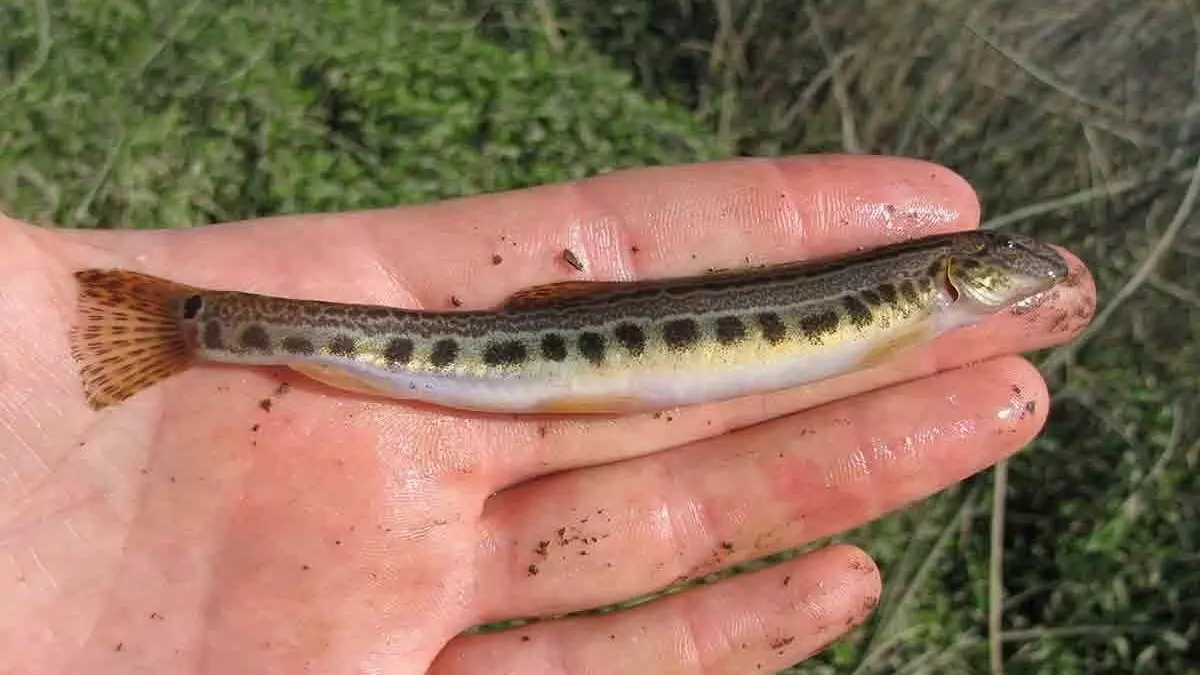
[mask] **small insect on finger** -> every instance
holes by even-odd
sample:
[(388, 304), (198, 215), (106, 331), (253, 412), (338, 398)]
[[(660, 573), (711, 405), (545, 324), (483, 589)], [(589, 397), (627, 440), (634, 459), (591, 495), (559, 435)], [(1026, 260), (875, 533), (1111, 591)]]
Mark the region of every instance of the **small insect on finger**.
[(561, 255), (563, 261), (576, 270), (581, 272), (584, 271), (584, 267), (582, 263), (571, 249), (564, 248)]

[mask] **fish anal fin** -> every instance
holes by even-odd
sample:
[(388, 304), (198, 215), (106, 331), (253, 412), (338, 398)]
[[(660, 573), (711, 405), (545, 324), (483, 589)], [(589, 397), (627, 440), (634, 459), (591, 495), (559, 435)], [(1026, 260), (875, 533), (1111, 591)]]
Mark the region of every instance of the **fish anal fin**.
[(639, 398), (631, 396), (606, 396), (564, 395), (544, 400), (532, 412), (547, 414), (565, 414), (569, 415), (584, 414), (619, 414), (639, 412), (647, 408)]

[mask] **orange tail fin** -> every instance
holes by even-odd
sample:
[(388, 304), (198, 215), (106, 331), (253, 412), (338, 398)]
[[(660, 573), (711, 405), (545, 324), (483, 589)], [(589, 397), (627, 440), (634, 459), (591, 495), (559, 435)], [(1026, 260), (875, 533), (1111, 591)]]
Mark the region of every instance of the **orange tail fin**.
[(190, 299), (202, 291), (192, 287), (151, 276), (123, 270), (84, 270), (74, 274), (79, 286), (76, 322), (70, 335), (71, 353), (79, 366), (84, 392), (90, 406), (98, 410), (124, 400), (166, 378), (189, 368), (195, 362), (192, 347), (182, 325)]

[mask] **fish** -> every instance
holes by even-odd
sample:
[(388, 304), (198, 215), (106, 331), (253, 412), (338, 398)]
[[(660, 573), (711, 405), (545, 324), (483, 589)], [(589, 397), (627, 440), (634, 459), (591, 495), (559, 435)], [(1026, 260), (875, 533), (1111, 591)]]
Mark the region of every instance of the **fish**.
[(492, 308), (437, 311), (292, 298), (198, 287), (126, 269), (77, 270), (77, 309), (69, 340), (86, 402), (94, 411), (109, 407), (196, 366), (209, 363), (288, 368), (342, 392), (485, 413), (544, 414), (621, 414), (662, 410), (792, 388), (884, 363), (949, 331), (974, 324), (1051, 289), (1067, 277), (1067, 263), (1055, 248), (1021, 235), (989, 231), (968, 231), (922, 237), (846, 255), (668, 278), (621, 281), (561, 281), (522, 289)]

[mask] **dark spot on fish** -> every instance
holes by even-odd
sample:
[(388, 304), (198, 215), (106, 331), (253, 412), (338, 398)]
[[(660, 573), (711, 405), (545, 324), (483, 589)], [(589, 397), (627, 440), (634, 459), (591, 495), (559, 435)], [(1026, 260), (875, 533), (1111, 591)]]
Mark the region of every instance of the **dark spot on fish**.
[(549, 333), (542, 337), (540, 346), (542, 355), (546, 359), (555, 362), (559, 362), (564, 361), (567, 355), (566, 342), (562, 336), (554, 333)]
[(898, 292), (895, 286), (890, 283), (884, 283), (879, 286), (878, 289), (879, 294), (886, 303), (894, 303), (897, 299)]
[(194, 319), (202, 309), (203, 305), (202, 297), (198, 295), (191, 295), (183, 302), (183, 318), (189, 320)]
[(261, 325), (255, 324), (251, 324), (242, 331), (239, 337), (239, 342), (243, 348), (256, 350), (267, 351), (270, 347), (270, 342), (269, 337), (266, 331)]
[(330, 340), (327, 346), (328, 351), (333, 355), (346, 358), (353, 357), (357, 351), (357, 343), (352, 337), (344, 335), (339, 335)]
[(453, 307), (462, 307), (462, 301), (455, 295), (450, 295), (450, 301)]
[(771, 312), (765, 312), (758, 315), (757, 319), (765, 340), (771, 344), (777, 344), (783, 340), (786, 334), (786, 328), (781, 318), (778, 314)]
[(832, 309), (828, 309), (803, 316), (799, 323), (801, 331), (810, 342), (818, 343), (822, 342), (825, 335), (835, 332), (840, 322), (839, 314)]
[(633, 356), (639, 356), (643, 354), (645, 349), (646, 339), (645, 333), (642, 328), (635, 324), (627, 322), (619, 325), (614, 329), (614, 334), (618, 342)]
[(640, 252), (640, 248), (637, 246), (631, 246), (631, 253), (636, 254)]
[(282, 349), (292, 354), (305, 355), (312, 355), (315, 351), (314, 344), (307, 338), (296, 336), (286, 336), (281, 342)]
[(444, 368), (452, 364), (457, 358), (460, 349), (458, 344), (455, 340), (448, 338), (443, 338), (434, 343), (430, 358), (431, 365), (438, 368)]
[(724, 316), (717, 319), (716, 324), (716, 336), (719, 343), (725, 345), (736, 343), (744, 339), (746, 334), (746, 329), (744, 323), (739, 317), (733, 316)]
[(524, 344), (516, 339), (490, 343), (485, 349), (482, 357), (485, 364), (490, 366), (517, 365), (525, 361), (528, 357), (527, 350)]
[(221, 324), (214, 319), (205, 323), (203, 334), (203, 344), (207, 349), (216, 350), (220, 350), (224, 348)]
[(843, 298), (842, 304), (845, 308), (852, 323), (857, 327), (861, 328), (870, 325), (872, 318), (872, 314), (870, 310), (863, 301), (852, 295), (848, 295)]
[(414, 344), (413, 340), (403, 337), (397, 337), (389, 340), (384, 350), (384, 356), (386, 363), (390, 366), (399, 366), (407, 364), (411, 359), (414, 352)]
[(672, 320), (664, 325), (662, 335), (667, 347), (673, 350), (685, 350), (695, 345), (699, 338), (699, 330), (696, 320), (689, 318)]
[(491, 258), (492, 265), (500, 265), (503, 261), (503, 257), (498, 254), (493, 254)]
[(261, 409), (266, 412), (270, 412), (272, 408), (273, 404), (272, 399), (268, 398), (264, 398), (259, 401), (258, 405)]
[(572, 250), (566, 247), (562, 252), (562, 260), (565, 262), (577, 271), (584, 271), (584, 267)]
[(604, 362), (606, 345), (603, 335), (595, 332), (584, 332), (579, 335), (578, 340), (578, 346), (581, 353), (585, 359), (594, 365), (599, 365)]
[(529, 576), (535, 576), (539, 573), (539, 569), (537, 563), (530, 563), (527, 569)]

